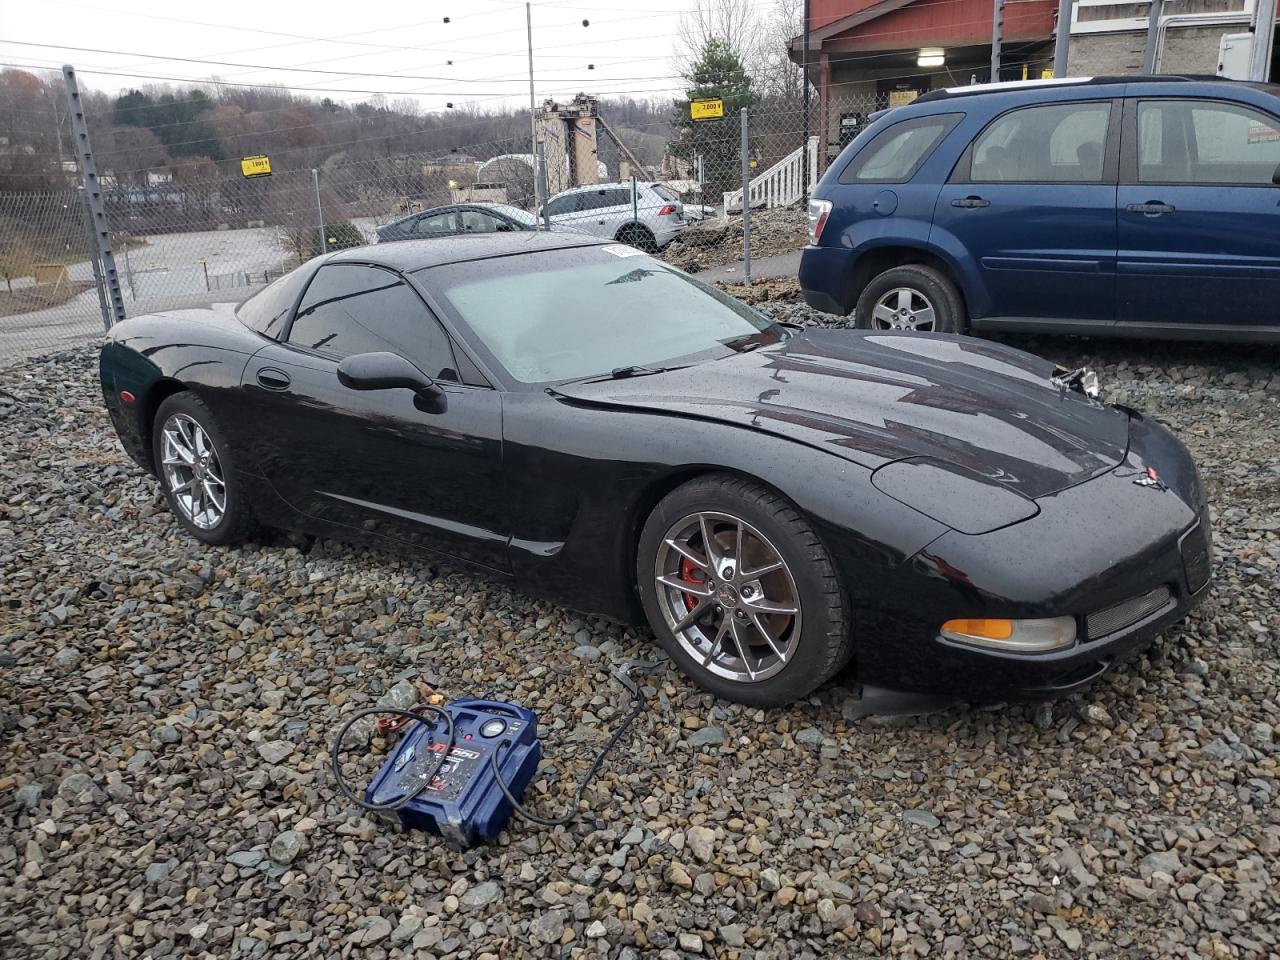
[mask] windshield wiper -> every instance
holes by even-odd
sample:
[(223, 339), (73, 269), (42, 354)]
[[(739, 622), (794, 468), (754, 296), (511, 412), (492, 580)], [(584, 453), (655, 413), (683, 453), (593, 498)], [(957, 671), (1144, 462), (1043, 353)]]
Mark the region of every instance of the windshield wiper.
[(670, 368), (660, 367), (651, 367), (640, 365), (629, 365), (617, 367), (611, 370), (608, 379), (620, 379), (655, 374), (665, 372)]

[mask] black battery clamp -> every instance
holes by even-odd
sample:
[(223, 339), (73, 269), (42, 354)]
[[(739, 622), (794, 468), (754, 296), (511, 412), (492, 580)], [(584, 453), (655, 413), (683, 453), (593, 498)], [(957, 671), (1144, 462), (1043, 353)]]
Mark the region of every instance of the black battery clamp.
[[(611, 672), (629, 693), (631, 707), (579, 781), (567, 811), (559, 816), (543, 816), (526, 808), (520, 798), (535, 775), (542, 756), (542, 743), (537, 737), (537, 718), (533, 711), (514, 703), (470, 698), (455, 700), (442, 707), (423, 705), (413, 711), (376, 706), (357, 711), (345, 721), (334, 740), (331, 752), (331, 767), (340, 792), (361, 808), (381, 814), (395, 813), (404, 827), (438, 833), (453, 847), (466, 848), (497, 837), (513, 813), (530, 824), (549, 827), (565, 825), (576, 819), (583, 796), (608, 755), (647, 705), (645, 695), (631, 674), (653, 670), (657, 664), (627, 659)], [(360, 796), (342, 776), (341, 757), (346, 736), (356, 722), (370, 716), (397, 717), (390, 729), (408, 727), (385, 763)]]

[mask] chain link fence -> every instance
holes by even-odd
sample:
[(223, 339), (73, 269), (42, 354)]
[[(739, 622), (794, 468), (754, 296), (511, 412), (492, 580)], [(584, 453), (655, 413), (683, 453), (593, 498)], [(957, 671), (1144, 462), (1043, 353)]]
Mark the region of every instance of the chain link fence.
[[(490, 201), (536, 213), (532, 137), (461, 144), (438, 154), (394, 154), (360, 162), (322, 161), (318, 166), (278, 169), (269, 176), (246, 178), (231, 164), (173, 165), (164, 169), (102, 171), (103, 200), (127, 316), (244, 299), (280, 274), (326, 250), (377, 242), (377, 227), (398, 218), (452, 203)], [(755, 258), (796, 251), (805, 243), (804, 197), (836, 153), (858, 131), (875, 104), (842, 102), (838, 120), (813, 108), (807, 128), (799, 103), (750, 105), (744, 140), (741, 112), (727, 101), (722, 118), (695, 122), (675, 113), (669, 121), (610, 130), (596, 138), (597, 176), (600, 182), (658, 181), (683, 202), (684, 231), (663, 254), (673, 263), (692, 270), (743, 259), (743, 171), (747, 174), (747, 205), (757, 222), (749, 248)], [(101, 334), (104, 323), (95, 281), (95, 261), (81, 190), (52, 193), (0, 195), (0, 359), (47, 350)]]

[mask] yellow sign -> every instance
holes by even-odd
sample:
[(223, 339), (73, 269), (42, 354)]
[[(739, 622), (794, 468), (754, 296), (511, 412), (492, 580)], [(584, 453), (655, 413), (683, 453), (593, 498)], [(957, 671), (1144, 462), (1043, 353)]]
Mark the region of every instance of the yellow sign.
[(695, 121), (721, 119), (724, 115), (724, 107), (723, 100), (719, 98), (710, 99), (692, 100), (690, 104), (691, 119)]
[(247, 178), (271, 175), (271, 168), (268, 156), (264, 155), (254, 155), (256, 156), (243, 157), (241, 161), (242, 175)]

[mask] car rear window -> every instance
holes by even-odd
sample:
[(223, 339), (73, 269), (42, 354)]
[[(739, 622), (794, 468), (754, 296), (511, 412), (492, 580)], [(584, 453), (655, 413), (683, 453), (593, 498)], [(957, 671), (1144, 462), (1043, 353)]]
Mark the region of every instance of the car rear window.
[(240, 304), (235, 311), (237, 318), (249, 328), (277, 340), (290, 311), (297, 301), (307, 280), (311, 275), (311, 270), (306, 264), (285, 274)]
[(664, 184), (660, 184), (654, 183), (651, 188), (661, 198), (669, 202), (677, 202), (679, 199), (679, 195)]
[(839, 177), (839, 182), (846, 184), (865, 182), (888, 183), (905, 182), (911, 179), (941, 140), (964, 115), (956, 113), (913, 118), (896, 123), (882, 131), (857, 153)]

